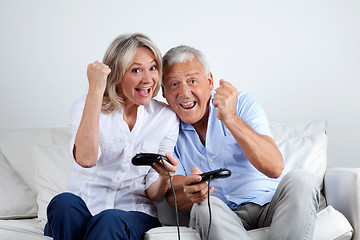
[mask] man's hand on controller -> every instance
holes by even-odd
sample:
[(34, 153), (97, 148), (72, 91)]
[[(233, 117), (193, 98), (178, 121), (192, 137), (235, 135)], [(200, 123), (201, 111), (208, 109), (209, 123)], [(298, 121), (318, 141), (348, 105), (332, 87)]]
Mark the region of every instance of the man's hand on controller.
[[(198, 168), (194, 167), (191, 171), (191, 175), (185, 178), (184, 183), (184, 192), (190, 200), (194, 203), (200, 203), (206, 200), (208, 196), (208, 183), (207, 181), (200, 183), (201, 179), (202, 179), (200, 175), (198, 175), (202, 173)], [(215, 187), (210, 187), (210, 193), (211, 195)], [(198, 183), (199, 184), (192, 184), (194, 183)]]

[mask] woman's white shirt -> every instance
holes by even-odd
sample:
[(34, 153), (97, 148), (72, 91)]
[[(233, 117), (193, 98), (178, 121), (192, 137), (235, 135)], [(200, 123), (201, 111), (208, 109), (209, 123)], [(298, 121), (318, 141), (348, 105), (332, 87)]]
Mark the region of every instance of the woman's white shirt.
[[(179, 130), (179, 122), (174, 112), (164, 103), (153, 100), (147, 105), (138, 106), (136, 122), (131, 132), (123, 118), (123, 110), (118, 110), (108, 114), (101, 113), (99, 123), (99, 152), (97, 164), (91, 168), (84, 168), (78, 165), (75, 160), (68, 184), (68, 191), (80, 196), (86, 203), (91, 213), (94, 215), (106, 209), (119, 209), (129, 211), (138, 211), (146, 213), (157, 217), (156, 208), (146, 194), (145, 191), (158, 177), (158, 173), (149, 166), (136, 166), (132, 165), (131, 160), (134, 155), (141, 152), (148, 153), (156, 153), (160, 154), (173, 153), (177, 139)], [(70, 143), (70, 150), (72, 155), (75, 138), (81, 119), (85, 103), (86, 95), (76, 101), (71, 108), (70, 119), (70, 124), (72, 132), (72, 139)]]

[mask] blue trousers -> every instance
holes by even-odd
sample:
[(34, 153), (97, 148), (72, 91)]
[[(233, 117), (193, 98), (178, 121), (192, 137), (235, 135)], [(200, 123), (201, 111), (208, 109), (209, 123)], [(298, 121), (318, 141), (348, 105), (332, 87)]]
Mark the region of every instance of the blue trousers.
[(71, 193), (63, 193), (54, 197), (49, 204), (47, 210), (48, 221), (44, 230), (44, 235), (51, 237), (56, 240), (83, 240), (104, 239), (109, 240), (113, 239), (120, 240), (142, 240), (145, 232), (152, 228), (161, 226), (160, 222), (156, 218), (144, 213), (135, 211), (125, 211), (117, 209), (107, 209), (94, 216), (90, 212), (84, 201), (79, 197)]

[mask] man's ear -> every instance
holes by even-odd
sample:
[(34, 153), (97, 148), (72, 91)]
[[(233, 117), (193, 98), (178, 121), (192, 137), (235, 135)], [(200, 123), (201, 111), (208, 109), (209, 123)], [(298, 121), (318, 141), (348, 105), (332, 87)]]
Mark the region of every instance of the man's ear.
[(211, 88), (212, 91), (214, 88), (213, 76), (211, 72), (210, 71), (207, 77), (209, 85)]

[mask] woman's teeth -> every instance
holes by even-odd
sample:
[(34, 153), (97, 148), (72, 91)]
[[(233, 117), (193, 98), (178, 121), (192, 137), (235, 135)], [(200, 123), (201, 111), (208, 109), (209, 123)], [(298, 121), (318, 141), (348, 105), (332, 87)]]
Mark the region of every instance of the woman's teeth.
[(142, 96), (147, 96), (150, 92), (151, 87), (146, 87), (148, 88), (136, 88), (136, 91)]

